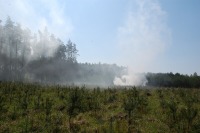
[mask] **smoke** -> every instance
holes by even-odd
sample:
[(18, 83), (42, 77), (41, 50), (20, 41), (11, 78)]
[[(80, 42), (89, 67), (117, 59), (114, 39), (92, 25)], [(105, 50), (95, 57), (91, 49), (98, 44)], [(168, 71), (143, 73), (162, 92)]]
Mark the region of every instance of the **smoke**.
[(148, 67), (153, 63), (160, 54), (162, 54), (170, 42), (170, 31), (167, 25), (167, 14), (161, 7), (160, 3), (156, 0), (134, 0), (133, 3), (137, 5), (134, 11), (129, 11), (127, 17), (123, 26), (119, 27), (118, 31), (119, 45), (120, 50), (121, 48), (120, 54), (120, 59), (123, 64), (127, 64), (128, 68), (128, 74), (121, 77), (116, 77), (114, 81), (113, 81), (115, 85), (145, 85), (146, 81), (144, 71), (148, 71)]
[[(22, 28), (26, 29), (27, 27), (31, 29), (32, 32), (38, 33), (38, 30), (43, 31), (44, 31), (47, 26), (49, 32), (54, 34), (56, 37), (60, 38), (65, 41), (67, 41), (69, 36), (73, 30), (73, 26), (70, 19), (67, 15), (65, 11), (65, 7), (66, 1), (62, 1), (50, 0), (52, 1), (46, 0), (13, 0), (0, 0), (0, 6), (1, 10), (0, 15), (0, 19), (2, 19), (5, 23), (5, 21), (8, 15), (11, 19), (16, 22), (21, 24)], [(54, 53), (58, 46), (56, 42), (50, 42), (48, 48), (49, 46), (50, 50), (47, 55), (52, 57)], [(40, 48), (36, 50), (41, 54), (46, 53), (47, 51)], [(35, 47), (37, 46), (33, 45), (31, 47), (32, 49), (37, 48)]]
[(129, 85), (141, 86), (145, 86), (147, 82), (145, 75), (140, 73), (129, 72), (129, 74), (133, 74), (131, 75), (124, 75), (121, 77), (115, 77), (114, 81), (114, 85), (131, 86)]

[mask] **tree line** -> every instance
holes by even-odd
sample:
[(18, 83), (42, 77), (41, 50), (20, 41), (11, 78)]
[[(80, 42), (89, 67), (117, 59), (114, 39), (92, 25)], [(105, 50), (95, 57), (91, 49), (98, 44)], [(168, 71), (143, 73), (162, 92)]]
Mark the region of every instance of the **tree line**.
[(171, 72), (169, 73), (150, 73), (146, 74), (147, 82), (148, 80), (147, 85), (149, 86), (166, 87), (172, 87), (189, 88), (200, 88), (200, 77), (195, 71), (195, 73), (190, 75), (189, 77), (189, 75), (185, 75), (178, 73), (174, 74)]
[(77, 62), (78, 52), (77, 45), (70, 40), (66, 44), (60, 39), (49, 33), (48, 29), (46, 28), (42, 31), (39, 30), (37, 34), (33, 34), (30, 29), (24, 28), (18, 23), (13, 22), (9, 16), (4, 24), (0, 20), (0, 81), (28, 81), (32, 82), (53, 83), (76, 83), (80, 84), (85, 83), (97, 85), (113, 85), (113, 81), (115, 76), (119, 76), (124, 67), (120, 67), (114, 64), (112, 65), (98, 63), (100, 64), (79, 63)]
[[(29, 82), (33, 82), (57, 84), (76, 84), (101, 85), (106, 86), (110, 85), (114, 85), (113, 80), (117, 77), (127, 74), (126, 67), (120, 67), (115, 64), (104, 64), (78, 63), (77, 58), (79, 56), (78, 51), (76, 44), (69, 40), (66, 44), (60, 39), (49, 33), (48, 29), (46, 28), (42, 31), (39, 30), (37, 34), (33, 34), (30, 29), (24, 28), (18, 23), (13, 22), (9, 16), (4, 24), (0, 19), (0, 81), (12, 81)], [(176, 73), (177, 74), (169, 73), (147, 73), (146, 76), (147, 82), (146, 86), (169, 87), (200, 88), (200, 77), (195, 73), (189, 76)]]

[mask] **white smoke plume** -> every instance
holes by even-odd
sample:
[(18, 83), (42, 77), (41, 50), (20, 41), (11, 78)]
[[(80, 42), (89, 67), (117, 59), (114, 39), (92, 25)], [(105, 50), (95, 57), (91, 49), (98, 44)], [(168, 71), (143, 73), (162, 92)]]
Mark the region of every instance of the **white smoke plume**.
[(148, 82), (147, 81), (144, 74), (131, 72), (127, 72), (132, 75), (124, 75), (121, 77), (116, 77), (114, 81), (115, 86), (116, 85), (127, 86), (135, 85), (133, 86), (146, 86), (144, 85)]
[(145, 78), (145, 74), (141, 74), (147, 71), (150, 64), (153, 63), (160, 54), (163, 53), (166, 48), (170, 43), (170, 31), (167, 25), (167, 13), (162, 9), (160, 4), (158, 0), (134, 0), (134, 3), (137, 5), (135, 10), (130, 11), (124, 24), (124, 25), (119, 28), (118, 33), (119, 43), (119, 47), (121, 51), (120, 59), (123, 64), (127, 64), (128, 68), (128, 74), (121, 77), (116, 77), (114, 81), (114, 85), (144, 85), (147, 81)]
[[(65, 10), (65, 7), (66, 1), (46, 0), (0, 0), (0, 10), (1, 8), (0, 15), (0, 20), (6, 21), (7, 17), (10, 16), (10, 17), (13, 21), (21, 24), (22, 28), (26, 29), (27, 28), (32, 29), (30, 30), (37, 34), (39, 29), (42, 33), (47, 27), (49, 32), (54, 34), (54, 35), (62, 40), (66, 41), (69, 39), (69, 35), (71, 34), (73, 30), (73, 26), (71, 20), (68, 16)], [(47, 45), (50, 51), (48, 51), (47, 55), (52, 56), (57, 48), (58, 47), (57, 43), (51, 42)], [(36, 50), (41, 54), (46, 53), (47, 51), (43, 49), (40, 48)], [(33, 50), (36, 46), (31, 46)]]

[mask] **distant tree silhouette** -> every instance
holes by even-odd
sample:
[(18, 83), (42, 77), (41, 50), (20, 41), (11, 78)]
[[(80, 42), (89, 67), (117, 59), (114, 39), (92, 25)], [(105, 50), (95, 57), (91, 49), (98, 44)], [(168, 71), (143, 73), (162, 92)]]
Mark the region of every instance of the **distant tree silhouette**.
[(69, 62), (73, 62), (74, 63), (78, 61), (76, 59), (78, 55), (78, 51), (76, 47), (76, 44), (71, 42), (71, 40), (69, 40), (66, 46), (67, 58), (67, 59)]
[(174, 74), (172, 73), (148, 73), (146, 76), (148, 82), (147, 85), (149, 86), (166, 87), (175, 87), (192, 88), (200, 88), (200, 76), (198, 76), (196, 72), (194, 74), (190, 76), (186, 75), (183, 75), (179, 73)]

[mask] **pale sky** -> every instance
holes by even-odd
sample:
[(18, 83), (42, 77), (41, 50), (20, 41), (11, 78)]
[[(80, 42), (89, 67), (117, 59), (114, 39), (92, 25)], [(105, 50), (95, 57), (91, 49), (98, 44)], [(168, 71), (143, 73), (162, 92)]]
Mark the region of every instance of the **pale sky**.
[(196, 72), (200, 75), (200, 0), (0, 0), (0, 19), (5, 22), (7, 16), (10, 16), (13, 21), (20, 23), (25, 27), (29, 28), (34, 32), (47, 26), (50, 32), (61, 38), (66, 43), (69, 38), (76, 44), (79, 51), (78, 62), (103, 63), (114, 63), (132, 68), (134, 71), (153, 72), (177, 72), (185, 74), (191, 74)]

